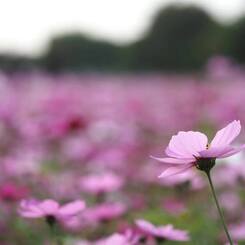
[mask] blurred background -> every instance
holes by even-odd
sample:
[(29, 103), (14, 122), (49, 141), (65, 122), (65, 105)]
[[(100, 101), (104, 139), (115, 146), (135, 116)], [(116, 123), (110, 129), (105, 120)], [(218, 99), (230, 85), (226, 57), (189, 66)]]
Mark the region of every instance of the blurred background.
[[(244, 0), (225, 1), (221, 0), (83, 0), (21, 1), (7, 0), (0, 3), (0, 178), (0, 245), (50, 245), (50, 233), (44, 219), (36, 220), (24, 219), (18, 212), (20, 201), (24, 199), (38, 200), (53, 199), (62, 204), (79, 199), (85, 200), (88, 206), (81, 215), (61, 224), (58, 233), (64, 245), (101, 245), (100, 241), (115, 233), (123, 234), (137, 230), (136, 219), (144, 219), (156, 225), (172, 224), (175, 228), (187, 231), (190, 237), (189, 241), (182, 243), (190, 245), (223, 245), (227, 242), (218, 218), (206, 179), (195, 169), (163, 180), (157, 177), (164, 169), (164, 164), (158, 163), (148, 156), (152, 155), (162, 157), (170, 138), (179, 131), (197, 130), (205, 132), (211, 140), (215, 132), (235, 119), (241, 120), (242, 132), (234, 143), (238, 145), (245, 141), (245, 95), (245, 4)], [(219, 161), (213, 171), (215, 185), (233, 240), (245, 245), (245, 176), (244, 153)], [(139, 244), (149, 245), (162, 244), (170, 245), (179, 244), (173, 235), (160, 240), (152, 234)], [(137, 245), (129, 240), (127, 245)]]
[(164, 71), (169, 72), (196, 71), (202, 68), (210, 57), (218, 55), (226, 56), (241, 64), (245, 61), (245, 53), (243, 45), (245, 28), (245, 5), (243, 0), (235, 0), (231, 2), (202, 0), (152, 0), (132, 1), (128, 0), (122, 1), (104, 0), (60, 1), (56, 0), (52, 1), (45, 0), (38, 3), (28, 0), (22, 3), (12, 0), (3, 2), (1, 7), (0, 62), (0, 68), (7, 71), (32, 70), (36, 69), (54, 72), (70, 71), (75, 72), (93, 71), (102, 72), (141, 72)]

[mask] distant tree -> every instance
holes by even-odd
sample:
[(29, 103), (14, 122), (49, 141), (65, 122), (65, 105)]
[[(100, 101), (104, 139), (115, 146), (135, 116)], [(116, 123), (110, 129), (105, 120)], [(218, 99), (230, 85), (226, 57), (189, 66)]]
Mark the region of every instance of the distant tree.
[(2, 71), (9, 72), (9, 73), (21, 71), (21, 72), (25, 71), (29, 71), (37, 68), (38, 66), (38, 59), (32, 57), (28, 57), (23, 55), (19, 55), (11, 53), (3, 53), (5, 54), (0, 54), (0, 70)]
[(163, 9), (157, 14), (152, 26), (143, 39), (138, 42), (134, 49), (135, 57), (133, 62), (135, 67), (142, 69), (167, 70), (187, 70), (199, 68), (203, 65), (210, 56), (218, 51), (220, 47), (220, 38), (221, 26), (212, 19), (205, 11), (193, 6), (187, 7), (170, 6)]
[(224, 39), (224, 50), (226, 55), (231, 57), (235, 59), (237, 62), (245, 64), (245, 60), (245, 17), (242, 17), (236, 22), (226, 28), (226, 35)]
[(39, 68), (53, 72), (64, 71), (172, 71), (176, 72), (197, 70), (203, 66), (212, 55), (228, 55), (243, 63), (245, 62), (245, 49), (243, 42), (245, 39), (245, 17), (241, 19), (233, 25), (229, 26), (223, 26), (215, 21), (202, 9), (192, 6), (171, 6), (162, 9), (157, 13), (150, 28), (141, 39), (133, 43), (121, 46), (86, 36), (80, 33), (68, 33), (63, 35), (57, 36), (51, 40), (45, 53), (39, 58), (32, 58), (11, 54), (0, 54), (0, 70), (11, 71), (27, 70)]
[(57, 37), (52, 40), (49, 46), (48, 50), (46, 54), (43, 58), (43, 66), (52, 71), (67, 70), (73, 71), (88, 70), (99, 70), (116, 69), (118, 68), (120, 52), (119, 47), (104, 41), (100, 41), (88, 38), (81, 34), (77, 33), (73, 33)]

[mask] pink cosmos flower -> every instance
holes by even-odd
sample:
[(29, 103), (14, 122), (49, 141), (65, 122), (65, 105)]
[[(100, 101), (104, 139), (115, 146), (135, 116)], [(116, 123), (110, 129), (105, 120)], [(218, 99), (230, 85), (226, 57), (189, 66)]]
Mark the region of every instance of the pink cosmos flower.
[(165, 226), (158, 226), (160, 227), (155, 226), (151, 223), (145, 220), (136, 220), (136, 224), (139, 229), (144, 235), (158, 239), (168, 240), (179, 241), (189, 241), (189, 239), (190, 239), (187, 231), (175, 229), (173, 227), (171, 224), (169, 224)]
[(83, 201), (78, 200), (61, 206), (57, 202), (53, 200), (48, 199), (43, 201), (27, 200), (22, 200), (19, 207), (18, 211), (21, 216), (27, 218), (45, 218), (47, 222), (51, 225), (55, 223), (57, 221), (61, 221), (61, 222), (71, 218), (77, 215), (82, 211), (85, 209), (85, 202)]
[(245, 145), (235, 148), (230, 145), (235, 138), (239, 135), (241, 128), (240, 121), (235, 120), (224, 128), (218, 131), (213, 139), (209, 145), (208, 141), (207, 136), (202, 133), (198, 132), (191, 131), (185, 132), (182, 131), (172, 137), (167, 148), (166, 148), (165, 152), (167, 156), (166, 158), (159, 158), (153, 157), (158, 161), (166, 163), (166, 168), (163, 172), (159, 177), (165, 177), (184, 172), (185, 171), (194, 166), (202, 170), (206, 170), (207, 164), (212, 164), (211, 168), (215, 163), (215, 159), (225, 158), (233, 155), (239, 152), (245, 148)]

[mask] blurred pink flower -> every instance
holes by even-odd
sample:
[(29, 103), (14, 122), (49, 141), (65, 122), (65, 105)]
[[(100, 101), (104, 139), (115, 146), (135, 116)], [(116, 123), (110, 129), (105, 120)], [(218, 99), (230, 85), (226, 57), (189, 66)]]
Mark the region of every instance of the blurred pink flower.
[(237, 148), (230, 146), (230, 143), (239, 135), (241, 128), (240, 121), (235, 120), (224, 128), (218, 131), (213, 139), (209, 145), (207, 136), (199, 132), (190, 131), (186, 132), (181, 131), (176, 135), (172, 137), (167, 148), (166, 148), (165, 152), (168, 157), (166, 158), (162, 158), (152, 157), (161, 162), (166, 163), (166, 168), (163, 172), (159, 177), (165, 177), (184, 172), (195, 165), (198, 169), (205, 168), (205, 164), (208, 162), (204, 160), (206, 159), (211, 160), (209, 159), (223, 158), (231, 156), (239, 152), (245, 148), (245, 144)]
[(59, 221), (63, 221), (71, 218), (77, 215), (82, 211), (85, 209), (85, 202), (79, 200), (60, 206), (60, 204), (53, 200), (49, 199), (43, 201), (29, 200), (22, 200), (19, 207), (18, 211), (21, 216), (27, 218), (45, 218), (48, 223), (52, 225), (54, 223), (58, 220)]
[(130, 241), (127, 236), (125, 236), (121, 234), (116, 233), (112, 235), (105, 239), (103, 239), (95, 243), (95, 245), (132, 245), (136, 243)]
[(117, 190), (122, 186), (123, 182), (122, 178), (114, 174), (110, 173), (105, 173), (103, 174), (93, 175), (89, 175), (82, 178), (80, 184), (81, 189), (89, 193), (95, 194), (99, 194), (108, 192), (112, 192)]
[(218, 79), (224, 81), (222, 80), (226, 80), (232, 77), (236, 71), (236, 68), (233, 63), (228, 57), (220, 56), (214, 56), (209, 59), (207, 65), (207, 74), (213, 78), (217, 80)]
[(17, 201), (26, 197), (29, 191), (28, 190), (26, 187), (19, 186), (15, 184), (11, 183), (4, 183), (4, 184), (0, 186), (0, 199), (7, 201)]
[(240, 210), (242, 205), (241, 204), (240, 198), (238, 194), (236, 192), (232, 191), (226, 191), (220, 195), (220, 201), (222, 205), (222, 206), (225, 210), (231, 214), (235, 215), (239, 213), (238, 211)]
[(169, 213), (174, 215), (178, 215), (181, 214), (186, 211), (186, 207), (184, 203), (184, 202), (181, 201), (173, 198), (169, 198), (164, 200), (163, 205), (164, 210), (165, 210)]
[[(245, 170), (243, 162), (243, 159), (241, 159), (238, 164), (225, 164), (221, 166), (217, 166), (217, 167), (214, 172), (213, 170), (214, 181), (215, 185), (219, 187), (227, 186), (228, 187), (236, 187), (240, 180), (245, 180)], [(229, 178), (227, 178), (227, 175), (229, 175)]]
[(245, 222), (242, 222), (242, 223), (234, 225), (231, 225), (229, 228), (231, 234), (233, 238), (237, 241), (241, 241), (245, 240)]
[(78, 240), (80, 241), (76, 241), (72, 244), (75, 245), (92, 245), (92, 243), (88, 241), (84, 240)]
[(92, 222), (107, 221), (109, 221), (117, 218), (123, 215), (126, 211), (126, 206), (121, 203), (104, 203), (91, 208), (89, 208), (85, 211), (87, 212), (84, 212), (84, 216), (85, 220), (88, 220)]
[(169, 240), (178, 241), (189, 241), (189, 239), (190, 239), (187, 231), (175, 229), (172, 227), (174, 226), (169, 224), (164, 226), (158, 226), (160, 227), (155, 226), (151, 223), (145, 220), (136, 220), (136, 224), (139, 229), (143, 234), (147, 236), (154, 237), (157, 239)]
[(158, 179), (158, 181), (161, 185), (168, 186), (178, 186), (183, 185), (187, 183), (191, 190), (198, 190), (202, 189), (205, 185), (205, 183), (202, 177), (202, 176), (192, 169), (190, 169), (180, 174), (182, 175), (174, 175), (170, 177), (172, 178), (162, 178)]

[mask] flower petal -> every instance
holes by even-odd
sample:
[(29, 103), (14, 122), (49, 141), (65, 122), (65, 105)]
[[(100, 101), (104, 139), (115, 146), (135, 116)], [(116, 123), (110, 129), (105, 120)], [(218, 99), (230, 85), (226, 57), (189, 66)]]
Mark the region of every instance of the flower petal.
[(164, 163), (177, 164), (185, 164), (190, 163), (195, 161), (195, 158), (194, 157), (187, 159), (170, 158), (160, 158), (152, 156), (150, 157), (156, 160)]
[(182, 230), (174, 229), (172, 225), (165, 225), (167, 226), (162, 226), (158, 228), (159, 232), (162, 236), (163, 237), (168, 240), (179, 241), (188, 241), (190, 239), (187, 231)]
[(32, 218), (45, 216), (45, 212), (42, 211), (39, 207), (39, 202), (35, 200), (22, 200), (20, 203), (18, 210), (18, 212), (21, 216), (25, 217), (29, 217)]
[(232, 149), (233, 151), (233, 147), (229, 146), (224, 146), (226, 147), (213, 147), (203, 151), (199, 152), (200, 157), (207, 158), (218, 158), (223, 155), (231, 151)]
[(84, 201), (80, 201), (79, 200), (72, 202), (65, 205), (60, 208), (59, 213), (60, 214), (63, 216), (72, 216), (80, 212), (85, 209), (85, 205), (86, 206)]
[(225, 158), (236, 154), (244, 149), (245, 149), (245, 145), (242, 145), (242, 146), (235, 148), (231, 148), (233, 149), (228, 152), (220, 156), (219, 158)]
[(169, 177), (176, 174), (179, 174), (186, 171), (190, 168), (194, 166), (193, 162), (188, 164), (184, 164), (180, 166), (172, 166), (163, 171), (161, 175), (160, 174), (159, 178), (164, 178)]
[(226, 126), (226, 127), (218, 131), (213, 139), (211, 143), (211, 147), (217, 147), (226, 146), (230, 144), (239, 134), (241, 130), (241, 126), (240, 121), (234, 120), (236, 121), (234, 121)]
[(147, 234), (155, 234), (157, 229), (156, 228), (154, 225), (147, 221), (142, 219), (139, 219), (135, 221), (135, 223), (140, 230)]
[(45, 200), (38, 205), (38, 206), (40, 209), (41, 210), (47, 214), (56, 214), (59, 208), (59, 205), (56, 201), (47, 199), (48, 200)]
[(203, 150), (205, 149), (208, 142), (207, 136), (199, 132), (195, 132), (191, 131), (185, 132), (181, 131), (176, 135), (172, 137), (166, 150), (166, 154), (170, 156), (170, 157), (181, 158), (192, 158), (194, 154), (194, 156), (198, 156), (198, 152)]
[(46, 216), (42, 213), (40, 211), (39, 213), (37, 212), (25, 211), (19, 210), (18, 212), (22, 217), (27, 218), (38, 218)]

